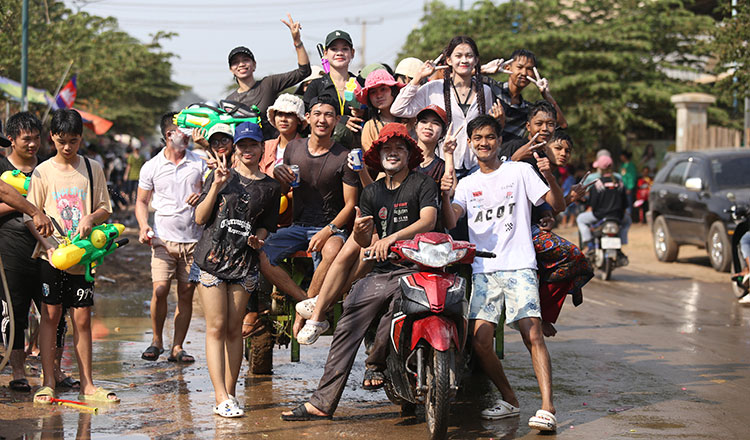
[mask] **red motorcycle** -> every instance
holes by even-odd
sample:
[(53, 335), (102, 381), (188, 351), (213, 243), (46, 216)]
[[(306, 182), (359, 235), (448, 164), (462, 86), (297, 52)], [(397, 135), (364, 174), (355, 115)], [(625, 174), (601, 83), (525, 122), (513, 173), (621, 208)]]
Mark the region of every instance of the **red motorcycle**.
[(401, 406), (404, 414), (417, 405), (424, 404), (426, 419), (431, 439), (444, 439), (447, 432), (450, 405), (458, 390), (461, 373), (459, 366), (465, 365), (464, 348), (466, 344), (468, 303), (466, 296), (466, 279), (446, 272), (445, 267), (452, 264), (471, 264), (475, 257), (495, 257), (493, 253), (476, 251), (474, 244), (462, 241), (453, 241), (449, 234), (431, 232), (416, 235), (414, 239), (399, 241), (391, 246), (389, 256), (394, 262), (412, 262), (417, 264), (418, 272), (400, 278), (401, 296), (395, 302), (390, 334), (391, 341), (385, 374), (384, 388), (389, 399), (395, 404)]

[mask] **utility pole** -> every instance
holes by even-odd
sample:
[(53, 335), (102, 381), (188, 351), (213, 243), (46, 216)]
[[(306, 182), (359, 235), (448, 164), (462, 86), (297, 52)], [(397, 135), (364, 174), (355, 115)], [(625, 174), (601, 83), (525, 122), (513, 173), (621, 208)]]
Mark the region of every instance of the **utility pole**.
[(347, 24), (361, 24), (361, 31), (360, 60), (360, 70), (366, 66), (366, 31), (367, 25), (375, 25), (383, 23), (384, 19), (381, 17), (376, 20), (372, 20), (362, 19), (358, 17), (354, 19), (346, 19)]
[(27, 90), (28, 84), (28, 23), (29, 19), (28, 16), (29, 0), (23, 0), (22, 15), (22, 35), (21, 78), (21, 104), (23, 112), (28, 110)]

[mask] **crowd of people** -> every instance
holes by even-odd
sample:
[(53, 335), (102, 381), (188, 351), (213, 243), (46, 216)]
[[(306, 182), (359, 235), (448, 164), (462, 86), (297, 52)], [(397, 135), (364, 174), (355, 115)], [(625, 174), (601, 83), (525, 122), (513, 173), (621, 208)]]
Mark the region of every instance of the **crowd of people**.
[[(470, 36), (455, 36), (435, 60), (404, 59), (393, 71), (385, 63), (367, 67), (358, 76), (349, 71), (356, 52), (350, 35), (341, 29), (329, 33), (324, 42), (324, 70), (311, 66), (300, 35), (300, 24), (289, 17), (284, 23), (290, 30), (298, 67), (292, 71), (255, 79), (256, 61), (252, 51), (243, 45), (230, 51), (227, 63), (238, 87), (226, 98), (260, 108), (261, 123), (219, 124), (189, 132), (175, 125), (173, 112), (164, 114), (159, 123), (164, 148), (147, 161), (137, 148), (108, 168), (80, 154), (83, 121), (75, 110), (54, 111), (49, 130), (56, 154), (41, 164), (36, 158), (43, 130), (40, 120), (28, 112), (11, 116), (6, 128), (11, 154), (0, 162), (1, 170), (19, 170), (31, 178), (27, 206), (10, 205), (4, 194), (0, 212), (0, 239), (18, 330), (23, 330), (32, 299), (42, 314), (40, 341), (44, 383), (34, 394), (34, 402), (50, 402), (61, 384), (78, 387), (83, 400), (108, 403), (120, 401), (115, 392), (94, 386), (92, 377), (91, 318), (95, 285), (85, 279), (82, 265), (62, 271), (52, 265), (51, 253), (68, 232), (87, 236), (95, 225), (106, 223), (116, 202), (108, 196), (105, 168), (122, 186), (126, 201), (134, 202), (140, 242), (151, 245), (152, 296), (150, 310), (153, 338), (141, 357), (154, 362), (167, 350), (167, 360), (184, 364), (197, 361), (183, 346), (191, 321), (194, 290), (198, 291), (206, 321), (205, 359), (215, 393), (214, 413), (225, 418), (243, 416), (243, 406), (235, 396), (242, 357), (242, 336), (257, 325), (258, 311), (252, 300), (262, 276), (297, 303), (294, 333), (301, 344), (311, 344), (330, 327), (325, 313), (344, 296), (343, 308), (319, 387), (307, 402), (280, 416), (287, 421), (331, 418), (341, 397), (357, 351), (370, 324), (377, 326), (376, 338), (367, 358), (363, 388), (382, 388), (392, 306), (400, 291), (398, 279), (415, 271), (415, 266), (392, 264), (387, 257), (391, 244), (427, 231), (449, 232), (456, 239), (467, 239), (498, 257), (474, 262), (469, 312), (473, 353), (503, 398), (480, 414), (489, 419), (518, 416), (520, 404), (493, 348), (495, 329), (504, 323), (519, 331), (530, 354), (542, 402), (528, 426), (543, 431), (556, 430), (551, 358), (545, 344), (568, 294), (580, 305), (582, 288), (594, 274), (581, 249), (551, 231), (558, 216), (571, 226), (577, 213), (585, 248), (592, 223), (611, 214), (623, 219), (625, 240), (630, 209), (641, 197), (641, 183), (626, 151), (620, 176), (614, 173), (611, 154), (602, 151), (593, 165), (598, 172), (579, 182), (582, 173), (570, 164), (574, 141), (564, 130), (568, 124), (531, 50), (518, 49), (505, 59), (481, 64), (478, 47)], [(279, 264), (297, 251), (309, 251), (315, 268), (310, 286), (304, 291)], [(80, 382), (65, 377), (58, 366), (65, 335), (65, 312), (71, 315)], [(15, 332), (12, 388), (31, 391), (24, 373), (23, 331)], [(171, 344), (163, 338), (171, 281), (177, 281), (177, 300)], [(532, 83), (544, 99), (529, 103), (521, 94)], [(507, 80), (499, 83), (488, 75), (507, 73)], [(649, 160), (641, 180), (645, 182), (653, 168)], [(365, 251), (374, 255), (375, 261), (362, 261)], [(281, 93), (299, 83), (296, 93)], [(587, 199), (595, 204), (582, 213)]]

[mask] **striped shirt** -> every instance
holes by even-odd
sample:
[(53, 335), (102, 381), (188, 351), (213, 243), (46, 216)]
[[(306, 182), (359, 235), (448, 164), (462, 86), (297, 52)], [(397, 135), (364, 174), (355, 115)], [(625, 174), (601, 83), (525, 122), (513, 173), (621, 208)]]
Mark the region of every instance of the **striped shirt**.
[(503, 142), (506, 142), (517, 139), (522, 139), (526, 131), (526, 126), (530, 104), (528, 101), (524, 100), (522, 96), (519, 104), (512, 104), (512, 99), (507, 81), (500, 83), (489, 77), (483, 77), (484, 81), (490, 86), (494, 96), (498, 98), (502, 103), (505, 116), (505, 124), (503, 134)]

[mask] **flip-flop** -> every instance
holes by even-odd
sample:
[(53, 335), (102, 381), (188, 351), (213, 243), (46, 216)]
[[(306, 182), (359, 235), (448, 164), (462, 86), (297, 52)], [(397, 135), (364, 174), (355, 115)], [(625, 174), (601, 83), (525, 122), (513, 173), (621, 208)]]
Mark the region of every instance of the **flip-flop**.
[(170, 362), (185, 363), (192, 363), (196, 361), (193, 356), (188, 354), (185, 350), (181, 350), (175, 355), (170, 355), (167, 360)]
[(282, 414), (280, 418), (284, 421), (299, 421), (322, 420), (331, 420), (333, 416), (329, 415), (324, 416), (313, 414), (308, 412), (304, 403), (293, 409), (291, 414)]
[[(115, 392), (107, 390), (101, 387), (97, 387), (95, 393), (90, 395), (83, 394), (79, 394), (79, 400), (86, 402), (97, 403), (120, 403), (120, 399), (117, 397)], [(114, 399), (109, 399), (110, 395), (114, 396)]]
[(47, 400), (37, 399), (40, 397), (46, 397), (55, 398), (54, 390), (50, 387), (44, 386), (37, 391), (34, 395), (33, 399), (34, 403), (47, 404), (52, 404), (52, 400)]
[(557, 421), (555, 415), (548, 411), (540, 409), (536, 412), (535, 416), (530, 418), (528, 424), (530, 428), (535, 429), (542, 431), (556, 431)]
[(64, 379), (56, 383), (56, 388), (79, 389), (80, 389), (80, 381), (76, 380), (69, 376), (66, 376)]
[[(380, 371), (375, 370), (367, 368), (364, 374), (362, 388), (370, 391), (379, 389), (383, 388), (384, 384), (385, 378), (384, 374)], [(379, 380), (380, 384), (373, 385), (372, 382), (374, 380)], [(364, 381), (370, 381), (370, 385), (366, 385)]]
[(9, 383), (9, 388), (14, 391), (21, 392), (30, 392), (31, 388), (26, 377), (21, 379), (11, 380)]
[(142, 353), (141, 357), (143, 360), (154, 361), (158, 360), (159, 356), (165, 351), (162, 347), (161, 349), (155, 346), (151, 345)]

